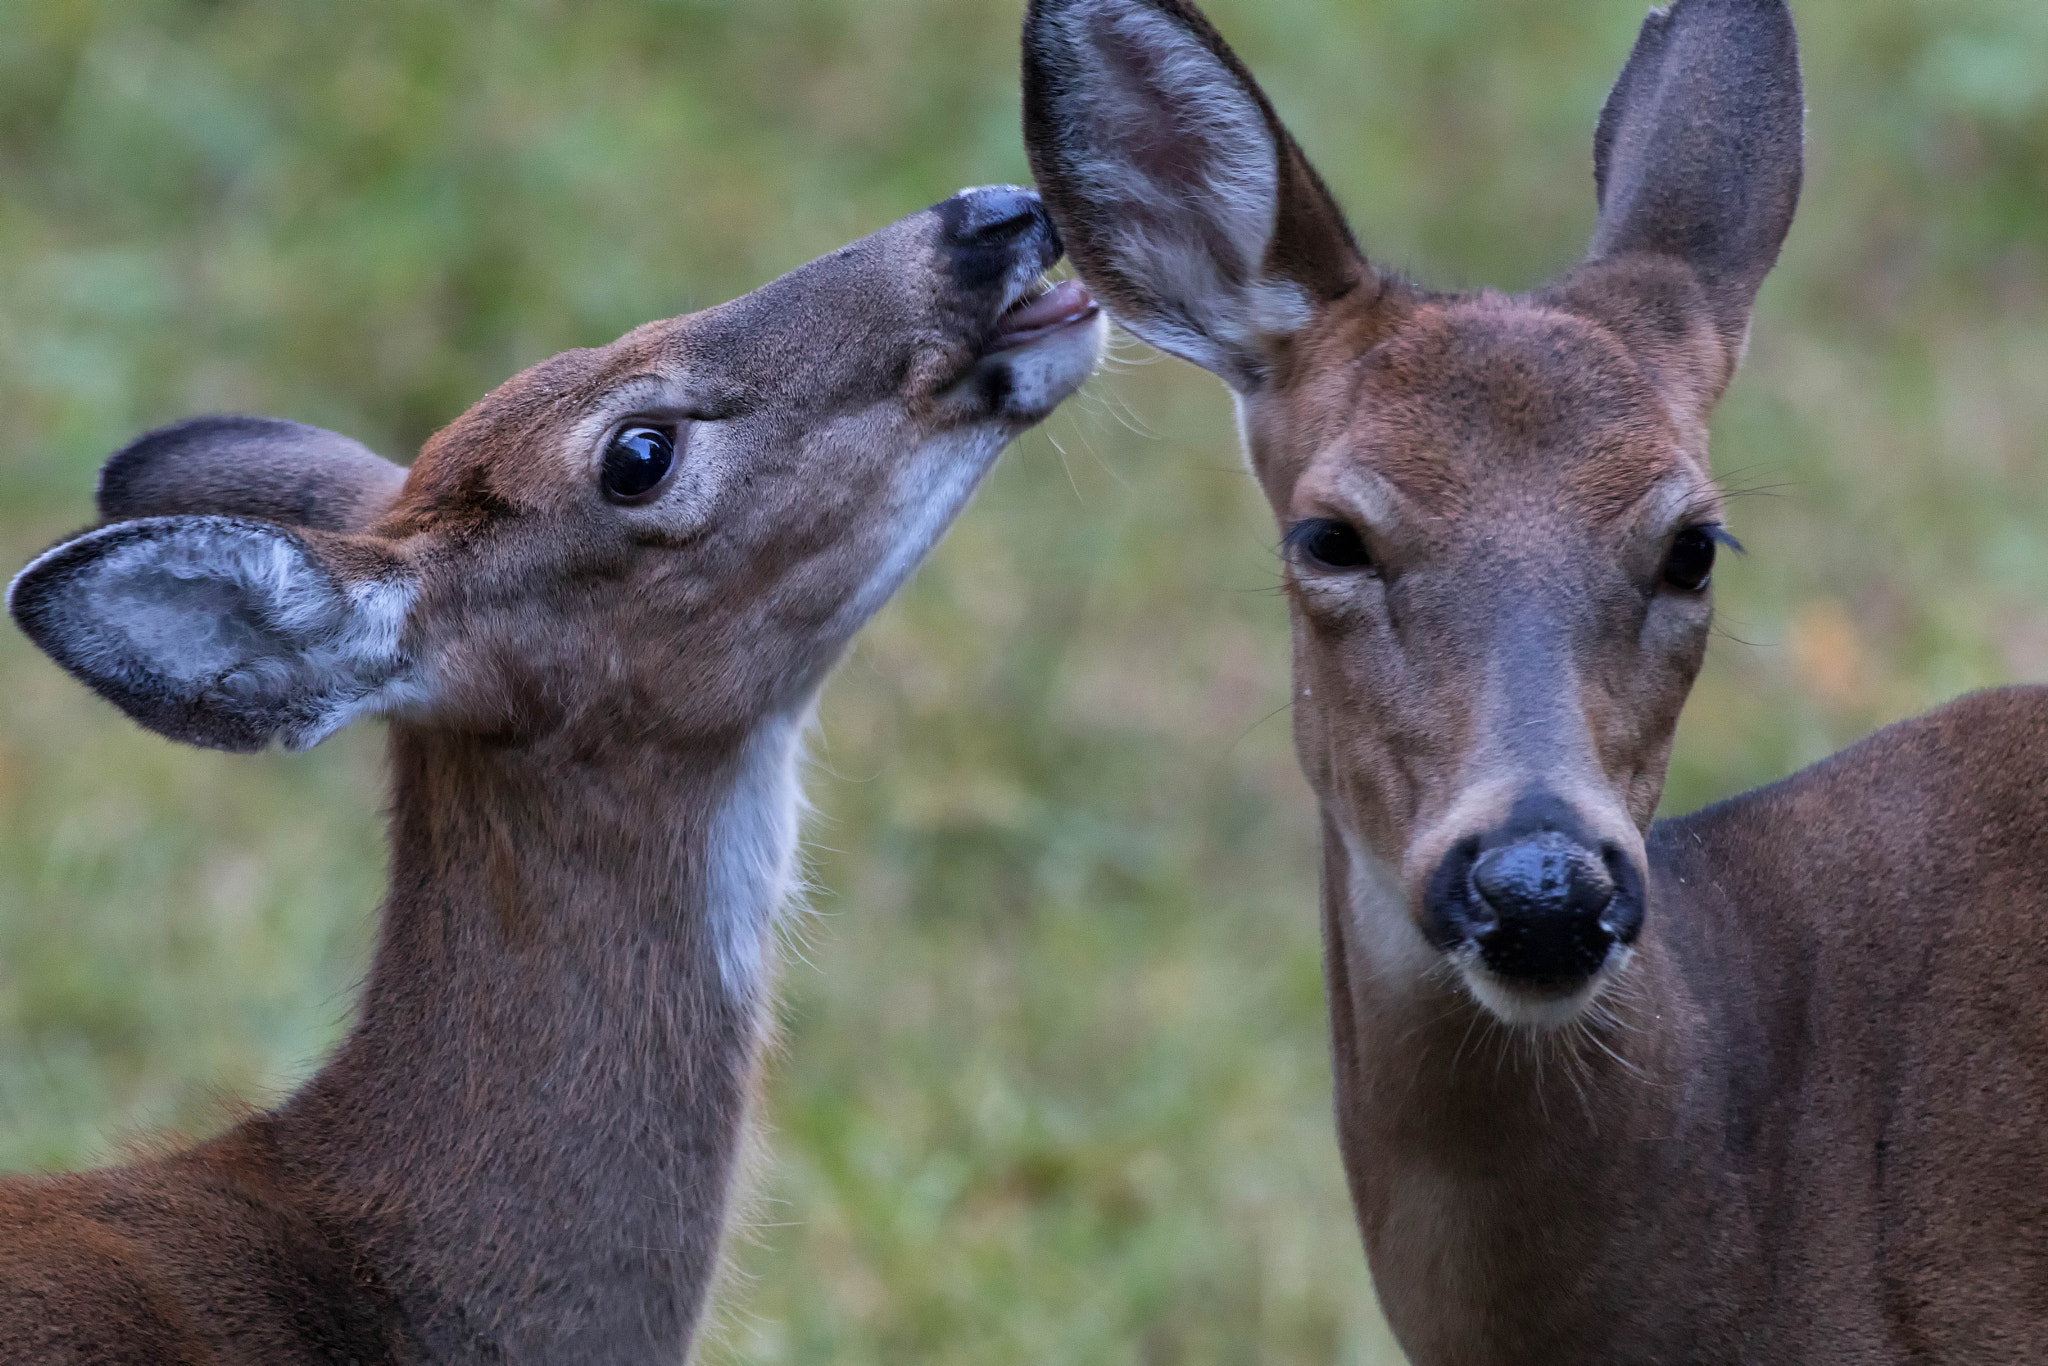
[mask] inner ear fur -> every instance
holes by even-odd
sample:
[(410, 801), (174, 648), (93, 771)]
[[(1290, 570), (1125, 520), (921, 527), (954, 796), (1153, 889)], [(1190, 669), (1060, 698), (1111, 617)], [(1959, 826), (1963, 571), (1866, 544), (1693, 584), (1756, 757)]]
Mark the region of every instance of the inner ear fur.
[(1271, 345), (1304, 327), (1317, 306), (1347, 295), (1374, 278), (1331, 196), (1244, 66), (1203, 15), (1183, 0), (1032, 0), (1024, 33), (1024, 135), (1039, 187), (1082, 277), (1128, 329), (1160, 348), (1211, 370), (1243, 392), (1265, 380)]
[(65, 541), (27, 566), (8, 589), (8, 608), (23, 632), (57, 663), (146, 728), (173, 740), (233, 752), (256, 752), (276, 741), (294, 750), (310, 747), (360, 714), (390, 710), (419, 692), (403, 641), (414, 592), (412, 578), (388, 547), (374, 538), (295, 530), (264, 522), (216, 516), (178, 516), (123, 521)]
[(310, 425), (275, 418), (237, 415), (209, 415), (166, 426), (139, 437), (107, 460), (101, 473), (96, 503), (103, 522), (194, 513), (245, 517), (321, 531), (354, 532), (372, 527), (396, 500), (407, 472), (348, 437)]

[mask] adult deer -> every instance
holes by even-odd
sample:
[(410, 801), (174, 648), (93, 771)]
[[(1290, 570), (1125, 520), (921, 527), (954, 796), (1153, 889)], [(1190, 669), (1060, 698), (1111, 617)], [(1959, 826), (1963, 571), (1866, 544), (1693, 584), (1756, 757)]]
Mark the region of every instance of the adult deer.
[(680, 1362), (711, 1283), (766, 1019), (775, 917), (792, 883), (801, 735), (826, 669), (957, 515), (999, 450), (1073, 391), (1092, 370), (1105, 324), (1082, 286), (1036, 287), (1060, 247), (1035, 195), (1001, 187), (962, 193), (720, 308), (639, 328), (605, 348), (567, 352), (518, 375), (430, 441), (408, 473), (335, 434), (263, 418), (206, 418), (147, 435), (109, 460), (98, 493), (103, 526), (56, 547), (24, 570), (9, 593), (14, 619), (56, 661), (153, 731), (215, 749), (304, 748), (359, 715), (390, 717), (392, 871), (379, 942), (355, 1028), (333, 1059), (290, 1101), (188, 1151), (116, 1169), (0, 1183), (0, 1360), (75, 1363)]
[(1432, 293), (1375, 270), (1272, 106), (1213, 28), (1182, 0), (1032, 0), (1025, 35), (1026, 135), (1044, 194), (1084, 280), (1138, 336), (1216, 373), (1234, 390), (1252, 468), (1283, 529), (1299, 758), (1323, 810), (1325, 931), (1340, 1141), (1382, 1306), (1417, 1363), (2037, 1361), (2048, 1346), (2048, 693), (1980, 695), (1890, 730), (1796, 777), (1685, 819), (1653, 824), (1676, 720), (1703, 657), (1723, 507), (1708, 469), (1707, 415), (1738, 367), (1754, 298), (1788, 231), (1801, 182), (1803, 106), (1794, 29), (1783, 0), (1684, 0), (1651, 15), (1597, 126), (1599, 217), (1588, 259), (1530, 295)]

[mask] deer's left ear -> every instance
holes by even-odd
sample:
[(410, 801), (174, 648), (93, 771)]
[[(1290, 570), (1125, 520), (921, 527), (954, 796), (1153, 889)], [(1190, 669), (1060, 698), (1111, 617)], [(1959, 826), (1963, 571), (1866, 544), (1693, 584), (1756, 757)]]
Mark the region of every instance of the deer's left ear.
[(1081, 276), (1121, 323), (1153, 345), (1212, 371), (1243, 393), (1263, 383), (1274, 344), (1302, 328), (1321, 306), (1373, 278), (1337, 207), (1252, 78), (1207, 20), (1182, 0), (1032, 0), (1024, 33), (1024, 136), (1040, 189)]
[(1796, 30), (1785, 0), (1676, 0), (1650, 15), (1599, 119), (1594, 149), (1599, 218), (1589, 257), (1595, 264), (1635, 257), (1682, 262), (1700, 283), (1731, 364), (1740, 355), (1755, 298), (1793, 223), (1803, 178), (1804, 101)]
[(310, 747), (359, 715), (391, 711), (422, 700), (426, 691), (404, 645), (415, 590), (412, 575), (383, 542), (220, 516), (176, 516), (121, 522), (62, 543), (29, 565), (8, 589), (8, 607), (21, 629), (58, 664), (146, 727), (169, 738), (208, 748), (254, 753), (276, 740), (292, 750)]

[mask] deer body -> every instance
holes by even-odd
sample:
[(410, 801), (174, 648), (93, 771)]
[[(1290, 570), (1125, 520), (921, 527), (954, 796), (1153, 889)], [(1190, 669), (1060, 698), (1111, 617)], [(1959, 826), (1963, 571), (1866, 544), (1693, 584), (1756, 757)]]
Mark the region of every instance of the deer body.
[(153, 730), (215, 748), (304, 747), (365, 712), (390, 717), (391, 881), (357, 1024), (333, 1058), (288, 1102), (192, 1149), (122, 1168), (0, 1183), (0, 1359), (70, 1363), (681, 1362), (712, 1285), (769, 1018), (775, 919), (795, 881), (801, 737), (825, 674), (848, 639), (933, 546), (1002, 448), (1079, 385), (1093, 366), (1103, 324), (1084, 289), (1035, 284), (1060, 251), (1034, 195), (1003, 187), (966, 192), (715, 310), (638, 329), (607, 348), (563, 354), (513, 379), (436, 437), (407, 472), (330, 433), (262, 419), (204, 419), (147, 436), (110, 460), (99, 489), (104, 526), (51, 550), (9, 592), (15, 619), (58, 662)]
[(1026, 136), (1040, 184), (1082, 275), (1126, 327), (1231, 385), (1251, 468), (1277, 517), (1292, 625), (1296, 751), (1323, 813), (1324, 925), (1340, 1143), (1379, 1298), (1417, 1366), (2038, 1360), (2048, 1349), (2048, 1053), (2048, 691), (1989, 693), (1888, 731), (1797, 777), (1686, 818), (1653, 824), (1675, 724), (1705, 652), (1716, 545), (1730, 542), (1707, 459), (1707, 418), (1742, 359), (1753, 300), (1790, 226), (1802, 179), (1803, 98), (1792, 19), (1782, 0), (1681, 0), (1652, 13), (1599, 120), (1593, 151), (1600, 215), (1587, 259), (1529, 295), (1436, 293), (1376, 270), (1250, 73), (1187, 0), (1033, 0), (1025, 31)]

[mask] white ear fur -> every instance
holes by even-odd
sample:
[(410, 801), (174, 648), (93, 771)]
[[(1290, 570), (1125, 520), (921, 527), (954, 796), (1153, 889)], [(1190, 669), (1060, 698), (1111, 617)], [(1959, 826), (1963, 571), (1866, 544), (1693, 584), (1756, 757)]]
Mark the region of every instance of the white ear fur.
[(46, 553), (20, 574), (9, 589), (8, 606), (23, 629), (54, 660), (147, 727), (176, 740), (249, 753), (276, 739), (292, 750), (313, 746), (355, 717), (417, 702), (423, 690), (401, 644), (414, 592), (411, 581), (394, 567), (384, 575), (339, 575), (303, 536), (274, 525), (216, 516), (181, 516), (129, 521), (86, 534)]
[(1307, 323), (1312, 307), (1300, 286), (1263, 270), (1276, 230), (1280, 193), (1279, 146), (1259, 102), (1232, 71), (1182, 25), (1150, 5), (1126, 0), (1095, 0), (1046, 12), (1038, 49), (1058, 71), (1062, 158), (1071, 199), (1089, 204), (1099, 236), (1091, 255), (1106, 259), (1144, 298), (1135, 307), (1125, 299), (1117, 319), (1148, 342), (1221, 375), (1242, 389), (1254, 376), (1263, 338), (1290, 333)]

